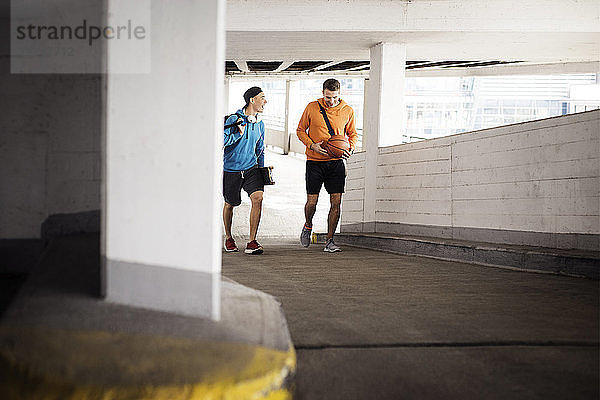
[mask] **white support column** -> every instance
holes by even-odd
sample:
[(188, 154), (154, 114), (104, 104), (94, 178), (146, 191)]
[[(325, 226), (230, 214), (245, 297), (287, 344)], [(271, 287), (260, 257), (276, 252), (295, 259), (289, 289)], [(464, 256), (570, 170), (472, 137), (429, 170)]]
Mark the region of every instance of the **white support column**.
[(371, 99), (369, 107), (375, 118), (380, 147), (390, 146), (402, 143), (402, 136), (405, 130), (405, 104), (404, 100), (405, 82), (406, 45), (398, 44), (380, 43), (370, 49), (370, 59), (371, 63), (370, 76)]
[(287, 152), (294, 151), (299, 149), (293, 143), (300, 144), (302, 143), (297, 139), (296, 134), (297, 123), (301, 115), (297, 115), (289, 114), (294, 110), (300, 113), (303, 111), (304, 104), (299, 104), (299, 81), (297, 80), (291, 79), (286, 81), (286, 104), (284, 129), (286, 133), (287, 145)]
[(362, 141), (363, 149), (366, 153), (365, 166), (363, 217), (363, 232), (373, 232), (374, 228), (376, 199), (376, 172), (379, 140), (376, 116), (371, 110), (370, 104), (375, 100), (372, 98), (371, 79), (365, 79), (364, 90), (363, 123), (363, 136)]
[(366, 232), (374, 229), (376, 202), (376, 179), (378, 148), (401, 143), (402, 134), (405, 128), (404, 84), (405, 80), (406, 46), (401, 44), (380, 43), (370, 49), (370, 77), (365, 82), (365, 97), (363, 146), (366, 152), (365, 175), (364, 210), (363, 221)]
[(283, 139), (283, 152), (286, 156), (289, 152), (290, 148), (290, 118), (289, 114), (290, 106), (290, 97), (291, 85), (292, 81), (288, 79), (286, 82), (286, 88), (285, 111), (285, 117)]
[[(221, 152), (222, 140), (224, 40), (224, 14), (225, 0), (179, 0), (175, 2), (152, 2), (151, 51), (151, 72), (145, 74), (109, 75), (107, 79), (107, 115), (104, 192), (105, 196), (103, 211), (106, 227), (104, 231), (104, 292), (108, 301), (132, 306), (220, 319), (221, 209), (220, 191), (222, 164)], [(108, 40), (108, 58), (110, 62), (112, 42)], [(108, 16), (112, 12), (109, 1)]]
[(223, 101), (224, 107), (223, 105), (224, 114), (230, 113), (229, 112), (229, 101), (230, 87), (231, 79), (229, 76), (225, 78), (224, 83)]

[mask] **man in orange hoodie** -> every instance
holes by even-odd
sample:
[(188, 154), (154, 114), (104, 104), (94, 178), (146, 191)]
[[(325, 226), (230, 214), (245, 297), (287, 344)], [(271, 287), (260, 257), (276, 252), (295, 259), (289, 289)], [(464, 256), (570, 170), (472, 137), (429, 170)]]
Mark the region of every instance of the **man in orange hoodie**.
[[(301, 244), (305, 247), (310, 246), (312, 227), (312, 220), (315, 212), (320, 190), (323, 184), (330, 196), (330, 208), (328, 218), (328, 234), (324, 252), (341, 252), (341, 248), (334, 243), (333, 236), (339, 222), (341, 199), (344, 191), (346, 174), (344, 162), (354, 151), (357, 141), (357, 133), (355, 127), (354, 111), (348, 104), (339, 97), (340, 83), (335, 79), (327, 79), (323, 84), (323, 97), (308, 104), (298, 124), (297, 133), (298, 138), (305, 144), (307, 157), (305, 178), (306, 182), (307, 200), (305, 207), (305, 216), (306, 220), (300, 236)], [(345, 151), (342, 158), (332, 158), (321, 145), (331, 137), (323, 112), (326, 114), (334, 134), (347, 136), (350, 146), (350, 150)]]

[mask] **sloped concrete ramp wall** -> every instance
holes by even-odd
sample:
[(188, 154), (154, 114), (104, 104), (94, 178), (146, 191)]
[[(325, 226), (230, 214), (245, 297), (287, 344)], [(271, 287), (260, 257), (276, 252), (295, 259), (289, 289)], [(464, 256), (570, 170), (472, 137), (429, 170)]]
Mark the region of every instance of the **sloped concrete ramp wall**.
[(600, 247), (600, 110), (588, 112), (511, 125), (407, 144), (380, 148), (377, 161), (375, 221), (364, 221), (364, 185), (365, 176), (364, 169), (365, 160), (364, 153), (358, 153), (348, 161), (348, 189), (343, 201), (341, 227), (342, 232), (365, 232), (396, 233), (561, 248), (596, 250)]

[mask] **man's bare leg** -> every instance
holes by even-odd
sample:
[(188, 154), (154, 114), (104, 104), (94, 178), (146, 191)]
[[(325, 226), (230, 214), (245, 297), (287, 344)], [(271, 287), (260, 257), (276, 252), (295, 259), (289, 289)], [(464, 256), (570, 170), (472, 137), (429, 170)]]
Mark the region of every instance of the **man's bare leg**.
[(233, 212), (234, 206), (231, 205), (226, 202), (224, 203), (223, 212), (223, 218), (226, 237), (226, 239), (228, 239), (232, 237), (231, 229), (232, 225)]
[(339, 221), (341, 200), (342, 194), (340, 193), (334, 193), (330, 195), (330, 208), (328, 216), (328, 234), (327, 238), (329, 239), (333, 238), (336, 229)]
[(261, 216), (263, 195), (263, 191), (255, 191), (250, 196), (251, 203), (250, 220), (250, 241), (256, 240), (256, 238)]
[(307, 194), (307, 199), (304, 210), (305, 214), (305, 222), (307, 227), (312, 228), (312, 222), (314, 215), (316, 211), (316, 208), (318, 201), (319, 194)]
[(318, 194), (307, 194), (307, 199), (304, 210), (305, 214), (305, 223), (302, 229), (300, 236), (300, 243), (305, 247), (309, 247), (312, 237), (312, 222), (314, 215), (316, 211), (316, 207), (318, 200)]

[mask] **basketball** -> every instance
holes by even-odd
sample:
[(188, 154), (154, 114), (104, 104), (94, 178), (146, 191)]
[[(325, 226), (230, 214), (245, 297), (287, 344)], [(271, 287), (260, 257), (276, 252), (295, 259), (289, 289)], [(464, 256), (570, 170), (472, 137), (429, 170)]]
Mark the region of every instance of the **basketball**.
[(337, 158), (341, 158), (345, 150), (350, 150), (350, 145), (346, 136), (340, 135), (332, 135), (328, 140), (323, 147), (325, 147), (328, 153), (332, 157)]

